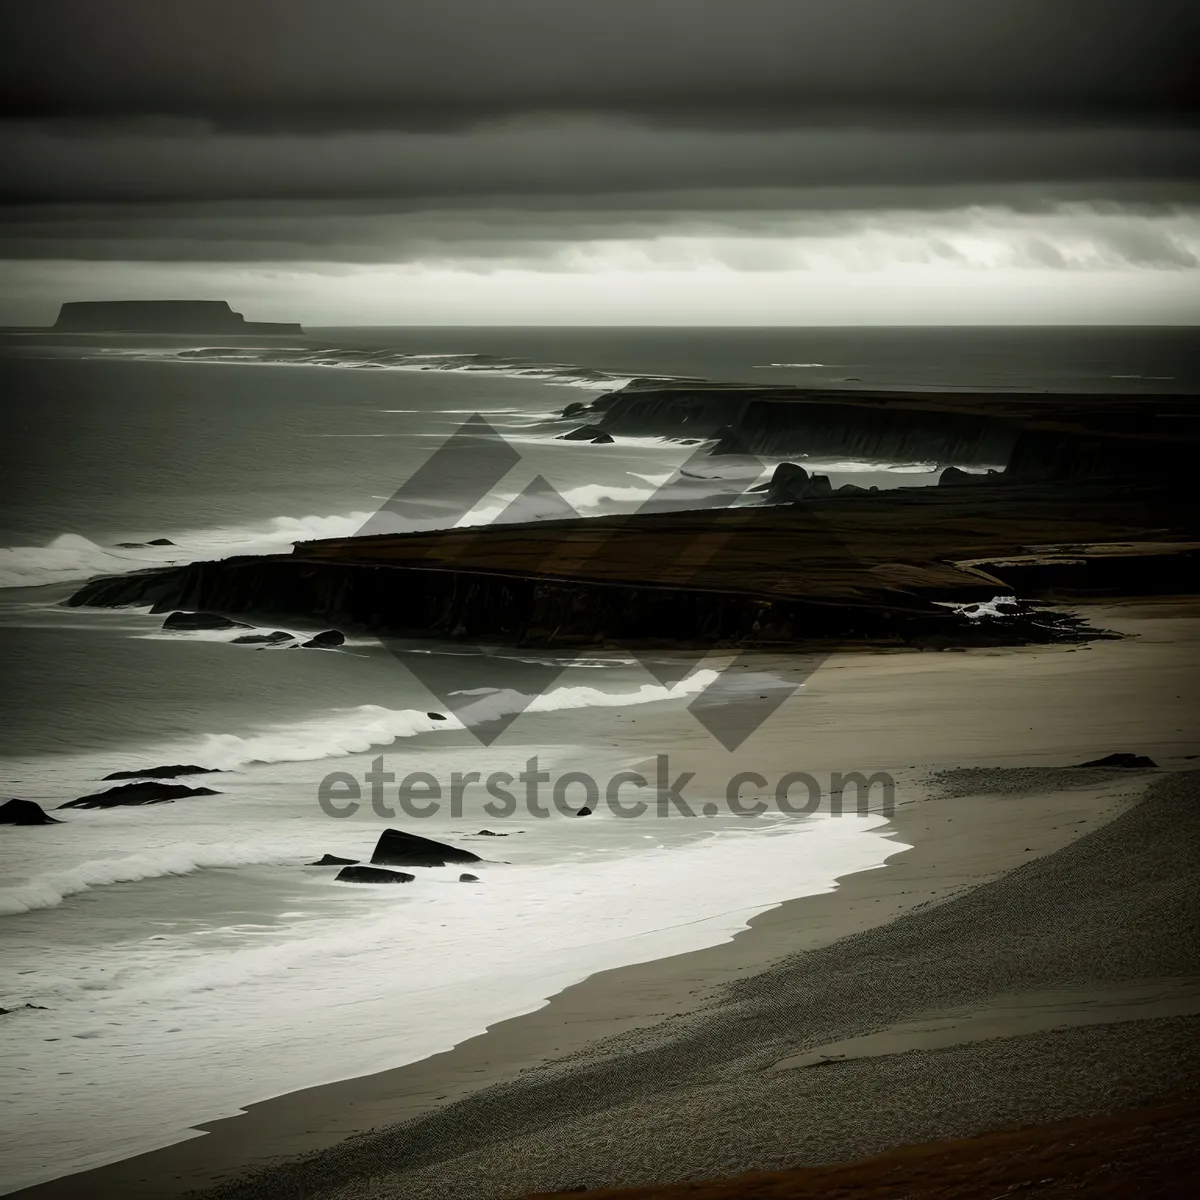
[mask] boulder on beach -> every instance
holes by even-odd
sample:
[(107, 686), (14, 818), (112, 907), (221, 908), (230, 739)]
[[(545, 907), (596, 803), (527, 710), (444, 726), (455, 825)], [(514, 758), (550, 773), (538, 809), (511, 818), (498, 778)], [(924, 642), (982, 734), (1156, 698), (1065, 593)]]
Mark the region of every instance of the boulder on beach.
[(357, 865), (360, 860), (354, 860), (333, 855), (326, 853), (320, 860), (307, 864), (311, 866), (338, 866)]
[(486, 829), (482, 829), (478, 831), (477, 836), (489, 836), (493, 837), (504, 836), (508, 836), (508, 833), (499, 833)]
[(371, 858), (373, 864), (404, 866), (442, 866), (452, 862), (478, 862), (483, 860), (471, 852), (398, 830), (388, 829), (381, 834)]
[(609, 434), (605, 432), (589, 439), (591, 444), (609, 444), (613, 443), (615, 439)]
[(142, 782), (122, 785), (103, 792), (82, 797), (59, 806), (61, 808), (83, 808), (87, 809), (142, 805), (166, 802), (185, 797), (216, 795), (220, 793), (208, 788), (191, 788), (184, 785), (153, 782)]
[(344, 644), (345, 638), (341, 632), (330, 629), (317, 634), (301, 644), (306, 648), (335, 648)]
[(14, 798), (0, 805), (0, 824), (27, 826), (55, 824), (62, 822), (51, 817), (35, 802)]
[(578, 810), (575, 814), (576, 817), (583, 817), (591, 815), (593, 810), (591, 808), (584, 806)]
[(335, 878), (335, 881), (371, 884), (394, 884), (412, 882), (416, 877), (406, 873), (359, 865), (351, 865), (343, 868)]
[(169, 539), (165, 538), (150, 539), (145, 545), (152, 546), (173, 546), (176, 544)]
[(938, 480), (938, 486), (960, 486), (974, 484), (980, 477), (955, 466), (948, 466), (942, 472)]
[(464, 873), (459, 875), (459, 882), (474, 882), (479, 881), (479, 877), (473, 874), (468, 873)]
[(177, 611), (172, 613), (165, 619), (162, 628), (166, 630), (224, 630), (236, 628), (252, 629), (252, 626), (218, 614), (202, 612), (187, 612)]
[(137, 770), (127, 770), (117, 771), (104, 776), (102, 781), (108, 781), (128, 779), (169, 779), (185, 775), (208, 773), (219, 773), (217, 769), (204, 767), (192, 764), (165, 765)]
[(257, 634), (241, 635), (232, 639), (230, 644), (276, 644), (293, 641), (293, 635), (284, 631), (277, 631), (265, 634)]
[(777, 504), (792, 503), (811, 498), (832, 494), (833, 488), (827, 475), (810, 475), (808, 471), (798, 464), (786, 462), (778, 465), (768, 483), (755, 487), (751, 491), (766, 491), (768, 503)]
[(1124, 752), (1117, 752), (1101, 758), (1077, 764), (1076, 768), (1133, 768), (1140, 769), (1157, 767), (1156, 763), (1147, 756)]

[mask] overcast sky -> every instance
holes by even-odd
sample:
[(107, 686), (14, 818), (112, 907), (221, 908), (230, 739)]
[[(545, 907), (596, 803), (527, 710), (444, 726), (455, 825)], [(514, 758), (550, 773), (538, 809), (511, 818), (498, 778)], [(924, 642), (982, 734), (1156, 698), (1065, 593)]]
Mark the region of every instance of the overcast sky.
[(1186, 0), (433, 0), (318, 3), (313, 0), (44, 0), (4, 7), (0, 72), (0, 321), (50, 321), (62, 298), (190, 294), (226, 297), (255, 317), (357, 323), (937, 321), (950, 320), (1195, 320), (1200, 314), (1200, 105), (1188, 70), (1197, 35), (1196, 5)]

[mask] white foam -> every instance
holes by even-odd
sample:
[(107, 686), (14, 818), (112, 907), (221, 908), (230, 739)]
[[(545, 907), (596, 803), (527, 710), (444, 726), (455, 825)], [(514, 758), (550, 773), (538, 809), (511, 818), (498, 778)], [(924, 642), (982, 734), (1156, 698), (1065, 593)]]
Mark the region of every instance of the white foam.
[(80, 535), (65, 533), (44, 546), (0, 547), (0, 588), (31, 587), (83, 578), (107, 572), (121, 572), (154, 563), (155, 557), (140, 552), (105, 548)]
[(591, 707), (624, 707), (678, 699), (698, 693), (717, 677), (718, 672), (702, 668), (671, 688), (649, 683), (632, 692), (608, 692), (584, 686), (559, 687), (532, 699), (510, 689), (492, 691), (441, 721), (418, 709), (393, 710), (373, 704), (332, 711), (303, 721), (274, 725), (252, 735), (206, 734), (198, 741), (162, 747), (153, 752), (164, 761), (183, 761), (220, 770), (235, 770), (253, 764), (315, 761), (346, 756), (390, 745), (395, 741), (435, 732), (448, 732), (522, 711), (543, 713)]
[(342, 515), (290, 517), (282, 516), (244, 525), (171, 532), (172, 546), (106, 547), (75, 533), (63, 533), (44, 546), (0, 547), (0, 588), (34, 587), (147, 568), (227, 557), (236, 554), (281, 552), (300, 540), (353, 536), (373, 514), (366, 512), (353, 512)]
[(977, 620), (983, 617), (1001, 617), (1014, 615), (1014, 610), (1018, 602), (1014, 596), (998, 595), (987, 601), (952, 602), (948, 601), (935, 601), (939, 606), (950, 608), (958, 615), (965, 616), (971, 620)]
[(651, 375), (636, 376), (569, 364), (541, 363), (470, 353), (411, 353), (379, 347), (323, 347), (305, 346), (219, 347), (154, 348), (88, 348), (85, 357), (117, 357), (163, 361), (362, 370), (384, 370), (491, 374), (516, 378), (529, 378), (548, 384), (603, 391), (619, 390), (639, 378), (672, 379), (676, 377)]
[[(189, 923), (120, 946), (21, 947), (20, 965), (37, 964), (12, 1001), (46, 1005), (46, 1011), (10, 1014), (14, 1036), (0, 1045), (11, 1110), (0, 1137), (6, 1183), (17, 1188), (182, 1139), (193, 1128), (275, 1095), (417, 1061), (483, 1032), (489, 1025), (541, 1007), (547, 997), (599, 971), (693, 950), (729, 939), (755, 914), (793, 896), (831, 891), (839, 874), (878, 868), (902, 846), (884, 836), (879, 817), (745, 822), (741, 831), (656, 849), (659, 824), (600, 818), (588, 823), (588, 834), (619, 833), (645, 850), (476, 867), (484, 882), (468, 887), (454, 882), (458, 871), (417, 871), (417, 881), (402, 888), (352, 889), (314, 871), (289, 874), (287, 909), (302, 915), (269, 927), (260, 921), (218, 931)], [(564, 820), (505, 843), (505, 857), (515, 858), (557, 829), (574, 835), (582, 823)]]
[[(206, 734), (197, 740), (138, 751), (141, 760), (187, 762), (224, 772), (234, 772), (264, 764), (299, 764), (365, 753), (417, 735), (448, 732), (517, 712), (544, 713), (594, 707), (626, 707), (686, 698), (702, 690), (717, 677), (718, 672), (702, 668), (671, 688), (649, 683), (631, 692), (607, 692), (584, 686), (560, 687), (532, 699), (512, 690), (475, 688), (458, 693), (480, 695), (456, 716), (449, 714), (440, 721), (417, 709), (393, 710), (370, 704), (334, 711), (301, 721), (274, 725), (252, 735)], [(242, 790), (246, 782), (226, 776), (213, 784), (222, 796), (197, 798), (202, 809), (191, 809), (187, 798), (166, 810), (169, 827), (146, 832), (146, 808), (63, 813), (66, 828), (57, 831), (54, 853), (65, 859), (57, 866), (15, 886), (0, 888), (0, 914), (11, 915), (59, 905), (66, 897), (106, 885), (188, 873), (206, 868), (294, 861), (305, 849), (278, 836), (234, 843), (219, 840), (211, 844), (178, 843), (170, 833), (177, 823), (199, 820), (218, 823), (237, 815), (226, 811), (228, 789)], [(100, 857), (68, 862), (71, 853), (88, 854), (101, 837), (114, 849), (124, 844), (129, 823), (140, 822), (135, 842), (144, 848), (148, 837), (163, 836), (167, 841), (131, 854), (104, 853)], [(97, 821), (105, 823), (103, 835), (84, 826)]]
[(537, 696), (526, 704), (527, 697), (511, 689), (498, 690), (460, 710), (458, 715), (464, 724), (472, 725), (492, 720), (514, 712), (547, 712), (590, 707), (620, 707), (650, 703), (680, 698), (700, 692), (718, 677), (718, 672), (706, 669), (697, 671), (673, 687), (646, 684), (634, 693), (608, 693), (593, 688), (580, 686), (559, 688)]

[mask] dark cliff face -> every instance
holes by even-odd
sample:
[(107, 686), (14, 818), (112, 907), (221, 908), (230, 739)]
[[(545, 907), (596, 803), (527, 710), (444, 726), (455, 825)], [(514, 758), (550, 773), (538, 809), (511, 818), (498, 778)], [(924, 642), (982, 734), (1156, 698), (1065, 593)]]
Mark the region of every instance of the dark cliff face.
[(801, 454), (811, 457), (847, 457), (868, 460), (935, 463), (939, 465), (1004, 466), (1016, 439), (1016, 430), (1006, 422), (972, 414), (867, 408), (832, 403), (755, 400), (748, 404), (713, 453), (726, 451), (771, 455)]
[(249, 614), (306, 616), (402, 636), (491, 640), (519, 646), (660, 645), (777, 645), (824, 639), (902, 641), (919, 630), (931, 634), (945, 631), (953, 623), (947, 610), (909, 595), (900, 612), (866, 605), (827, 604), (767, 599), (695, 589), (653, 587), (582, 580), (535, 579), (477, 571), (426, 570), (388, 565), (305, 560), (282, 556), (194, 564), (176, 569), (93, 581), (70, 598), (70, 606), (150, 605), (155, 612), (181, 607)]
[(120, 332), (159, 333), (300, 334), (304, 331), (298, 323), (246, 322), (242, 314), (233, 312), (226, 301), (158, 300), (141, 301), (66, 302), (62, 306), (53, 330), (60, 332)]
[(1004, 466), (1016, 437), (1016, 430), (1008, 421), (979, 414), (893, 406), (869, 393), (828, 394), (788, 389), (639, 385), (614, 393), (592, 407), (603, 415), (598, 425), (613, 435), (718, 439), (713, 454), (732, 453), (933, 462), (939, 464)]
[(1082, 433), (1042, 429), (1026, 429), (1018, 437), (1003, 478), (1017, 484), (1108, 479), (1113, 481), (1142, 480), (1184, 481), (1190, 478), (1195, 466), (1197, 448), (1196, 443), (1170, 437), (1112, 435), (1106, 432)]
[(964, 486), (798, 495), (795, 502), (721, 510), (658, 512), (325, 540), (297, 545), (294, 554), (224, 560), (91, 582), (68, 603), (305, 617), (392, 634), (534, 646), (617, 645), (791, 647), (819, 644), (1008, 644), (1061, 638), (1045, 619), (1020, 609), (1000, 627), (959, 617), (937, 602), (985, 600), (1018, 587), (1042, 594), (1139, 594), (1196, 589), (1200, 545), (1189, 468), (1198, 446), (1195, 432), (1165, 432), (1161, 418), (1187, 420), (1194, 398), (990, 394), (817, 393), (783, 389), (670, 385), (626, 388), (587, 407), (612, 430), (700, 436), (727, 424), (726, 443), (763, 454), (799, 444), (809, 454), (972, 462), (1007, 459), (1007, 470)]
[[(1011, 590), (1004, 561), (1035, 546), (1074, 545), (1065, 578), (1060, 554), (1039, 562), (1033, 574), (1017, 563), (1024, 583), (1143, 593), (1144, 562), (1109, 556), (1095, 579), (1074, 569), (1088, 543), (1177, 540), (1156, 550), (1155, 586), (1194, 584), (1195, 558), (1183, 555), (1193, 528), (1172, 490), (1107, 483), (1073, 485), (987, 485), (824, 496), (791, 504), (717, 511), (658, 513), (328, 540), (299, 545), (292, 555), (238, 558), (93, 581), (74, 594), (69, 604), (95, 606), (148, 605), (158, 612), (176, 610), (303, 617), (390, 634), (532, 646), (616, 645), (794, 647), (817, 643), (900, 644), (954, 638), (966, 645), (993, 634), (985, 627), (971, 629), (937, 601), (984, 601)], [(1033, 640), (1041, 635), (1033, 628), (1007, 640)]]
[(711, 452), (823, 458), (836, 457), (1004, 468), (1006, 482), (1037, 483), (1102, 479), (1154, 481), (1168, 475), (1187, 473), (1200, 445), (1193, 397), (1065, 394), (842, 392), (729, 385), (641, 384), (599, 398), (575, 414), (614, 435), (717, 439)]

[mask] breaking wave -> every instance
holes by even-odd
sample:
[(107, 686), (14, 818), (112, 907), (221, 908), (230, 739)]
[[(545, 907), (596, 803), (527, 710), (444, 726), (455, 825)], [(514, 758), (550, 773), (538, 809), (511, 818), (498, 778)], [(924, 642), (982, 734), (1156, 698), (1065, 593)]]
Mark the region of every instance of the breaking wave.
[(97, 887), (191, 873), (200, 869), (295, 861), (296, 853), (279, 854), (278, 848), (240, 844), (198, 846), (176, 845), (125, 856), (90, 860), (62, 870), (44, 872), (25, 883), (0, 889), (0, 915), (14, 915), (59, 905), (67, 897)]
[(260, 523), (174, 533), (172, 545), (126, 547), (101, 545), (81, 535), (66, 532), (44, 546), (0, 547), (0, 589), (32, 587), (82, 580), (101, 574), (118, 574), (146, 568), (215, 559), (235, 554), (284, 552), (296, 542), (327, 537), (353, 536), (372, 515), (364, 511), (342, 515), (293, 517), (277, 517)]
[(560, 687), (534, 697), (532, 701), (514, 690), (489, 691), (444, 719), (432, 719), (426, 712), (414, 709), (395, 710), (376, 705), (364, 705), (328, 713), (312, 719), (269, 727), (251, 735), (208, 734), (199, 742), (160, 751), (164, 756), (183, 755), (186, 761), (221, 770), (234, 770), (257, 764), (315, 761), (360, 753), (420, 734), (461, 729), (520, 712), (540, 713), (589, 707), (616, 707), (644, 704), (689, 696), (706, 688), (717, 676), (717, 671), (699, 670), (672, 688), (649, 683), (632, 692), (615, 693), (584, 686)]
[(675, 376), (633, 375), (569, 364), (549, 363), (478, 353), (413, 353), (385, 348), (244, 346), (214, 346), (193, 348), (97, 349), (93, 356), (175, 361), (255, 365), (315, 367), (365, 370), (395, 370), (433, 372), (489, 373), (511, 377), (529, 378), (552, 384), (601, 391), (618, 389), (638, 379), (671, 379)]

